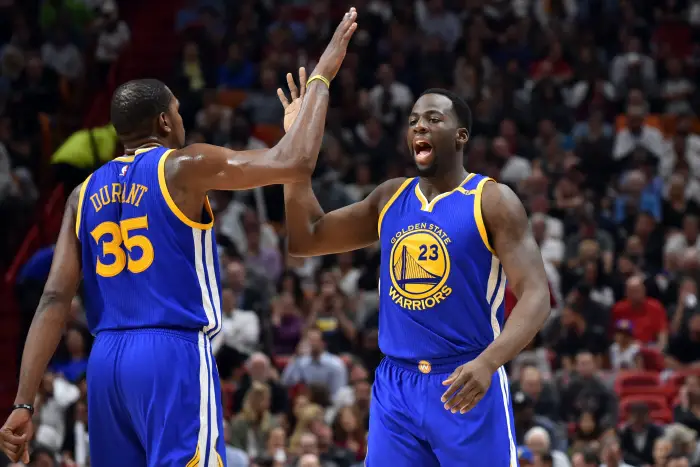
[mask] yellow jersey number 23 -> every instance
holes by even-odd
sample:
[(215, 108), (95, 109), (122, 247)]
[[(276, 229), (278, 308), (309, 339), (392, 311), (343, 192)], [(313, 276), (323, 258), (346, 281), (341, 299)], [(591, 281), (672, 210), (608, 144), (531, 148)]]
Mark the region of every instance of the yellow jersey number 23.
[(111, 263), (106, 264), (98, 257), (96, 265), (96, 273), (103, 277), (113, 277), (121, 273), (125, 267), (132, 273), (141, 273), (150, 267), (154, 259), (154, 250), (151, 242), (145, 235), (132, 234), (133, 230), (148, 229), (148, 222), (147, 215), (123, 220), (119, 224), (109, 221), (101, 223), (91, 231), (91, 235), (98, 245), (102, 244), (102, 255), (106, 261), (108, 256), (114, 258)]

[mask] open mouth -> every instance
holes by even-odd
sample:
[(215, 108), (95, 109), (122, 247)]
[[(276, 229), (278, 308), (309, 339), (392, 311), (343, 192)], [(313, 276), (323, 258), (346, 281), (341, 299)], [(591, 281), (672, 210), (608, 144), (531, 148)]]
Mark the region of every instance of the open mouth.
[(433, 155), (433, 147), (427, 141), (423, 140), (414, 141), (414, 145), (415, 159), (416, 163), (420, 165), (427, 165), (431, 162)]

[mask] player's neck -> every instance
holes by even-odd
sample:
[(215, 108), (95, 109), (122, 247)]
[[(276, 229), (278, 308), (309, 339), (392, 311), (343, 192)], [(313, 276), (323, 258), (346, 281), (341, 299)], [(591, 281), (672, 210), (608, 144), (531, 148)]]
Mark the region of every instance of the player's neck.
[(420, 177), (420, 181), (419, 182), (421, 191), (429, 201), (440, 194), (449, 192), (461, 185), (467, 175), (467, 171), (462, 168), (458, 170), (452, 170), (443, 174), (438, 174), (429, 177), (425, 176)]
[(147, 137), (123, 142), (125, 150), (125, 154), (129, 155), (133, 155), (139, 150), (144, 149), (148, 149), (161, 146), (166, 146), (167, 143), (159, 138), (155, 137)]

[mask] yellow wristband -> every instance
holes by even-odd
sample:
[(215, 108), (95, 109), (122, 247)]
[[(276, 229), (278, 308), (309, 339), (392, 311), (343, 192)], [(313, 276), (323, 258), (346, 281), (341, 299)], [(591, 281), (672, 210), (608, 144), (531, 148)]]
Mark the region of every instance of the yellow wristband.
[(323, 82), (329, 89), (330, 87), (330, 81), (325, 77), (321, 75), (315, 75), (311, 77), (307, 80), (306, 86), (308, 87), (310, 83), (314, 81), (315, 80), (319, 80)]

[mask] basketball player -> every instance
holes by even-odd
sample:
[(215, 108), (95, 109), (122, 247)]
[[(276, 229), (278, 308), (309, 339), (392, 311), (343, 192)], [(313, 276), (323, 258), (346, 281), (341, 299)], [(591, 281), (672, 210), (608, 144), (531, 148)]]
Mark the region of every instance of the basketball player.
[[(517, 196), (509, 188), (481, 175), (466, 172), (463, 166), (463, 150), (470, 136), (471, 112), (464, 101), (448, 90), (429, 89), (417, 100), (408, 119), (407, 141), (420, 177), (387, 180), (362, 201), (324, 215), (313, 193), (309, 181), (284, 186), (290, 254), (304, 256), (339, 253), (366, 247), (379, 240), (382, 252), (380, 278), (379, 347), (386, 356), (377, 369), (370, 410), (370, 425), (366, 465), (399, 467), (464, 466), (515, 467), (517, 460), (510, 395), (503, 365), (514, 357), (534, 337), (549, 314), (549, 291), (540, 252), (528, 227), (527, 215)], [(285, 127), (290, 127), (302, 99), (288, 74), (292, 95), (291, 103), (278, 91), (285, 110)], [(503, 304), (506, 276), (519, 301), (503, 328)]]
[(205, 194), (210, 190), (233, 190), (299, 181), (310, 177), (321, 144), (329, 95), (328, 87), (343, 61), (348, 43), (357, 26), (354, 8), (346, 13), (310, 79), (308, 93), (296, 126), (272, 149), (238, 152), (201, 143), (184, 147), (185, 137), (178, 101), (164, 84), (155, 80), (139, 80), (126, 83), (116, 90), (111, 104), (111, 118), (128, 154), (113, 160), (95, 172), (70, 195), (56, 247), (51, 272), (27, 338), (15, 406), (0, 434), (3, 451), (14, 461), (22, 458), (27, 462), (33, 405), (39, 384), (59, 340), (83, 272), (88, 326), (96, 337), (87, 369), (91, 465), (102, 467), (141, 466), (222, 467), (225, 456), (219, 381), (210, 341), (221, 329), (219, 274), (212, 212)]

